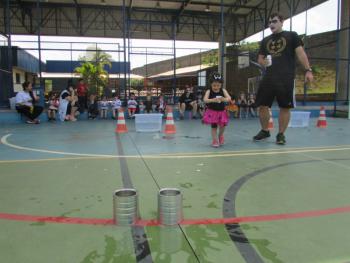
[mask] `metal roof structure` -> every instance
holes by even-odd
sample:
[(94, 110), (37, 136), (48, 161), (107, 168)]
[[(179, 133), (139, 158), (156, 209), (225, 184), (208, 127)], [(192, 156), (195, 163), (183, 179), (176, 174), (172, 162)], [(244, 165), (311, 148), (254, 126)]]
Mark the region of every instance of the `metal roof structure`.
[[(202, 41), (219, 41), (221, 29), (225, 30), (225, 42), (237, 42), (267, 27), (268, 16), (273, 12), (278, 11), (287, 18), (327, 1), (324, 0), (201, 0), (87, 0), (1, 0), (0, 13), (4, 15), (0, 22), (0, 30), (2, 34), (37, 34), (44, 35), (69, 36), (102, 37), (144, 39), (168, 39)], [(6, 8), (6, 1), (9, 1), (9, 9)], [(10, 14), (8, 18), (6, 10)]]

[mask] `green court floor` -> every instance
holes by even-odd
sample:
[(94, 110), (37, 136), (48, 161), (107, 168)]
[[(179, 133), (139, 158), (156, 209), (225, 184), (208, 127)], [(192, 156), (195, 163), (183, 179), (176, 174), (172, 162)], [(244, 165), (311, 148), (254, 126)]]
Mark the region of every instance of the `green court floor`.
[[(270, 140), (257, 143), (250, 138), (259, 130), (258, 119), (232, 120), (226, 130), (225, 145), (217, 149), (210, 147), (210, 128), (201, 124), (200, 120), (187, 120), (175, 122), (177, 133), (170, 139), (161, 132), (144, 133), (136, 132), (133, 121), (127, 119), (128, 133), (115, 134), (116, 121), (82, 121), (74, 123), (45, 123), (38, 125), (15, 124), (1, 126), (0, 131), (0, 246), (1, 262), (12, 263), (76, 263), (181, 262), (290, 263), (350, 263), (350, 190), (350, 120), (328, 118), (328, 127), (324, 129), (315, 128), (316, 119), (311, 119), (308, 128), (289, 128), (286, 134), (288, 144), (280, 147), (274, 143), (275, 129)], [(134, 187), (138, 191), (140, 215), (143, 222), (154, 222), (128, 226), (111, 225), (113, 215), (113, 192), (124, 187)], [(167, 187), (179, 188), (183, 195), (183, 208), (184, 220), (180, 225), (164, 226), (154, 223), (158, 216), (157, 197), (159, 189)]]

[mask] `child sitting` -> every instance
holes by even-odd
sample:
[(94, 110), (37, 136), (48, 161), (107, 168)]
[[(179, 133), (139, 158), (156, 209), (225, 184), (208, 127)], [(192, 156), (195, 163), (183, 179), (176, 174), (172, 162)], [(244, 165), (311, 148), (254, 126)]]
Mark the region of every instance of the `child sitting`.
[(248, 114), (252, 117), (257, 117), (257, 112), (256, 108), (257, 108), (255, 104), (255, 95), (253, 94), (249, 94), (248, 101), (247, 100), (248, 110)]
[(144, 101), (140, 101), (139, 106), (139, 111), (142, 115), (145, 111), (145, 109), (146, 107), (143, 102)]
[(166, 105), (166, 103), (163, 95), (160, 95), (157, 101), (156, 107), (156, 111), (163, 114), (165, 113)]
[(205, 104), (203, 100), (203, 96), (202, 93), (198, 93), (197, 96), (197, 107), (199, 108), (197, 108), (199, 116), (201, 117), (199, 118), (203, 118), (203, 116), (205, 108)]
[(128, 114), (129, 118), (134, 118), (134, 117), (137, 107), (138, 104), (135, 98), (135, 94), (134, 93), (130, 93), (130, 97), (127, 103), (128, 107)]
[(103, 96), (102, 100), (100, 102), (100, 115), (101, 119), (104, 118), (102, 119), (107, 119), (107, 117), (109, 102), (107, 100), (106, 96)]
[(147, 92), (145, 104), (145, 109), (147, 113), (153, 112), (152, 111), (152, 91), (148, 90)]
[(48, 115), (48, 119), (49, 121), (53, 121), (56, 120), (56, 114), (58, 110), (59, 104), (59, 99), (58, 99), (56, 94), (53, 94), (50, 99), (49, 102)]
[(115, 96), (115, 98), (113, 102), (112, 103), (112, 119), (116, 119), (117, 114), (119, 109), (121, 108), (122, 104), (121, 100), (120, 100), (119, 96)]
[(91, 94), (89, 98), (88, 105), (88, 119), (95, 119), (98, 115), (98, 105), (97, 101), (96, 96), (95, 94)]
[(239, 97), (238, 100), (239, 113), (239, 117), (241, 118), (245, 117), (246, 119), (248, 116), (248, 108), (246, 96), (244, 92), (241, 92)]
[(227, 113), (229, 118), (230, 118), (230, 114), (232, 111), (234, 119), (235, 118), (239, 118), (238, 117), (239, 110), (234, 96), (231, 96), (231, 100), (229, 101), (227, 106), (226, 107)]

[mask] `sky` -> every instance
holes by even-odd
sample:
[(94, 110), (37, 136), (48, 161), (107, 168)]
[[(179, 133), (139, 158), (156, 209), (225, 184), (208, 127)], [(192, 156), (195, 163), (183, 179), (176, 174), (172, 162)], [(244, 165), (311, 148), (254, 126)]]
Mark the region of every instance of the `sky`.
[[(338, 0), (328, 0), (328, 1), (307, 11), (297, 15), (292, 18), (292, 28), (290, 28), (291, 23), (289, 19), (284, 22), (283, 28), (286, 30), (291, 30), (295, 31), (299, 34), (305, 34), (310, 35), (330, 31), (337, 29), (337, 10)], [(253, 42), (260, 41), (263, 35), (261, 32), (250, 37), (245, 40), (247, 42)], [(266, 36), (271, 34), (270, 29), (265, 29), (264, 34)], [(307, 14), (307, 29), (305, 26), (306, 18)]]
[[(289, 19), (284, 22), (284, 29), (295, 31), (300, 34), (306, 34), (310, 35), (337, 29), (337, 6), (338, 0), (328, 0), (328, 1), (307, 11), (307, 29), (305, 26), (306, 16), (305, 12), (293, 17), (292, 29), (290, 26), (290, 21)], [(50, 48), (75, 49), (84, 50), (89, 46), (97, 44), (103, 50), (109, 50), (109, 53), (115, 61), (122, 60), (122, 53), (118, 54), (118, 42), (121, 47), (124, 41), (122, 39), (102, 38), (62, 37), (48, 37), (42, 36), (40, 41), (52, 41), (56, 42), (55, 44), (49, 43), (42, 43), (41, 48)], [(172, 49), (173, 41), (165, 40), (141, 40), (135, 39), (131, 41), (132, 52), (138, 52), (145, 53), (147, 47), (148, 56), (144, 54), (138, 55), (131, 55), (131, 68), (139, 67), (154, 62), (173, 58)], [(176, 56), (178, 57), (205, 51), (206, 50), (218, 48), (218, 43), (210, 42), (176, 41)], [(79, 56), (83, 54), (83, 51), (41, 51), (42, 60), (77, 60)], [(23, 48), (37, 48), (37, 43), (21, 43), (16, 41), (28, 40), (37, 41), (37, 36), (20, 36), (12, 35), (13, 45), (17, 45)], [(260, 32), (246, 39), (245, 42), (253, 42), (260, 41), (264, 33)], [(264, 36), (270, 35), (270, 29), (265, 29)], [(38, 51), (27, 51), (38, 57)], [(164, 47), (165, 49), (154, 48), (156, 47)], [(71, 43), (68, 42), (79, 42), (81, 43)], [(90, 42), (82, 44), (81, 42)]]

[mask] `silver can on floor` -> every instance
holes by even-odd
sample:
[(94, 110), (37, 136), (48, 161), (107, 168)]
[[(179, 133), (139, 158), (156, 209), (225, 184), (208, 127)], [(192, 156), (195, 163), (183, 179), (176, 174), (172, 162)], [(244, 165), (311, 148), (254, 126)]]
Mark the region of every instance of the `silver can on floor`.
[(119, 189), (114, 192), (113, 199), (113, 210), (114, 222), (116, 225), (125, 226), (134, 224), (137, 220), (139, 218), (138, 199), (137, 191), (134, 189)]
[(158, 218), (160, 223), (164, 225), (174, 225), (179, 224), (183, 220), (182, 203), (182, 194), (180, 190), (175, 188), (164, 188), (159, 191), (158, 200)]

